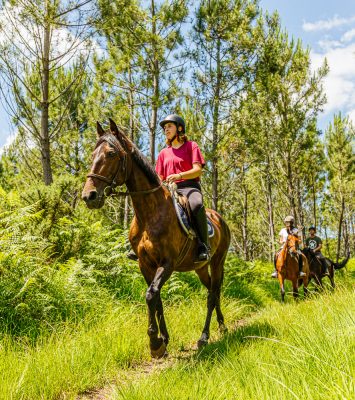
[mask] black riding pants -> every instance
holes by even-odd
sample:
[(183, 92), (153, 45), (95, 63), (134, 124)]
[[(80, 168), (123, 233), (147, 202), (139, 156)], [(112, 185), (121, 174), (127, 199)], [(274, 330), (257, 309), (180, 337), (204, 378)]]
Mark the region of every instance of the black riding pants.
[(203, 207), (203, 196), (201, 192), (201, 188), (200, 184), (196, 181), (192, 180), (187, 180), (182, 182), (177, 183), (178, 191), (181, 194), (187, 197), (193, 216), (196, 216), (201, 208)]

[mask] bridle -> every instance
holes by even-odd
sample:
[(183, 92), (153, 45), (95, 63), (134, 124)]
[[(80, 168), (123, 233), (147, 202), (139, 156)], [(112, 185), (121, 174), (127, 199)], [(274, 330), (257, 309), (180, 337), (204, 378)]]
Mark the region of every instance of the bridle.
[[(93, 173), (87, 174), (87, 177), (95, 178), (104, 182), (108, 184), (105, 188), (102, 195), (106, 197), (111, 195), (120, 196), (125, 196), (137, 194), (147, 194), (152, 193), (156, 191), (161, 188), (161, 185), (151, 189), (139, 191), (113, 192), (115, 188), (124, 184), (127, 180), (131, 171), (128, 165), (128, 156), (127, 152), (123, 151), (123, 164), (122, 168), (124, 171), (124, 178), (121, 182), (117, 182), (117, 176), (120, 170), (120, 163), (118, 163), (117, 169), (111, 180), (105, 176)], [(115, 136), (111, 134), (105, 134), (100, 138), (95, 147), (95, 149), (101, 145), (105, 141), (111, 145), (119, 154), (122, 152), (121, 146)], [(134, 148), (133, 146), (132, 152), (134, 152)], [(109, 193), (107, 193), (107, 189), (109, 189)]]

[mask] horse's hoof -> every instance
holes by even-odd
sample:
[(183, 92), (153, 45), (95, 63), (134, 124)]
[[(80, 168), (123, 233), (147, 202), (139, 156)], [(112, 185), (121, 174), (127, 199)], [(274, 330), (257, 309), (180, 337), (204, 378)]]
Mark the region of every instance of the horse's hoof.
[(165, 342), (162, 342), (161, 346), (157, 349), (156, 350), (152, 349), (151, 350), (151, 354), (152, 358), (159, 359), (167, 355), (166, 350), (166, 346)]
[(202, 349), (204, 347), (208, 344), (208, 340), (206, 339), (199, 339), (197, 343), (197, 347), (198, 349)]

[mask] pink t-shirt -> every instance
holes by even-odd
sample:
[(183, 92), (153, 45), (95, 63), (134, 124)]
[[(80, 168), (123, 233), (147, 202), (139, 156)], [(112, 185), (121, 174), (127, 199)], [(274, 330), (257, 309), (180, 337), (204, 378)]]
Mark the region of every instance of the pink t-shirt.
[[(182, 146), (177, 149), (170, 146), (164, 149), (159, 153), (155, 169), (158, 174), (165, 180), (168, 175), (174, 174), (178, 174), (189, 170), (193, 168), (193, 163), (199, 163), (203, 166), (205, 165), (205, 161), (198, 146), (196, 142), (192, 141), (186, 141)], [(196, 181), (199, 181), (199, 178), (195, 178)], [(178, 180), (175, 182), (179, 182), (183, 180)]]

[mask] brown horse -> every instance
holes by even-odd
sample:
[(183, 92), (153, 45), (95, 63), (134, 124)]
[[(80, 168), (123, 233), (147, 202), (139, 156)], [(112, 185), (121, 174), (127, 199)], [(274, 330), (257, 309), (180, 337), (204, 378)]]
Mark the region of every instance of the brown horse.
[(211, 317), (214, 309), (216, 310), (218, 324), (221, 331), (225, 330), (224, 319), (220, 305), (220, 292), (223, 279), (224, 263), (230, 243), (230, 232), (228, 226), (218, 213), (212, 210), (207, 210), (207, 214), (214, 226), (214, 236), (210, 239), (211, 255), (210, 261), (195, 263), (198, 240), (187, 237), (177, 219), (170, 192), (162, 183), (154, 169), (146, 158), (128, 138), (122, 130), (110, 119), (110, 129), (106, 131), (97, 123), (98, 140), (93, 155), (93, 162), (82, 193), (82, 198), (89, 208), (99, 208), (104, 205), (105, 197), (117, 186), (125, 184), (132, 201), (135, 213), (129, 232), (129, 239), (133, 249), (139, 259), (139, 267), (147, 284), (146, 301), (148, 308), (148, 332), (152, 357), (159, 358), (165, 354), (169, 336), (165, 321), (160, 293), (162, 287), (174, 271), (182, 272), (195, 270), (201, 282), (208, 290), (207, 315), (201, 337), (198, 342), (199, 347), (208, 343)]
[(292, 281), (293, 293), (293, 297), (296, 298), (298, 297), (298, 289), (299, 285), (303, 283), (304, 287), (304, 296), (306, 296), (308, 292), (307, 288), (309, 280), (309, 267), (308, 262), (306, 257), (302, 254), (303, 260), (303, 271), (306, 275), (299, 279), (299, 267), (297, 255), (297, 248), (300, 241), (296, 236), (289, 234), (285, 243), (282, 249), (277, 255), (276, 264), (276, 268), (278, 272), (278, 277), (280, 285), (281, 293), (281, 299), (284, 303), (285, 291), (284, 282), (286, 279)]
[(350, 257), (350, 252), (348, 252), (347, 257), (341, 262), (337, 263), (328, 258), (325, 258), (328, 268), (329, 274), (326, 275), (324, 272), (323, 267), (321, 262), (314, 252), (310, 249), (306, 247), (302, 250), (306, 257), (307, 257), (310, 269), (310, 275), (309, 282), (313, 278), (315, 282), (318, 287), (323, 287), (322, 277), (328, 276), (331, 284), (332, 288), (335, 288), (334, 274), (336, 270), (343, 268), (347, 263)]

